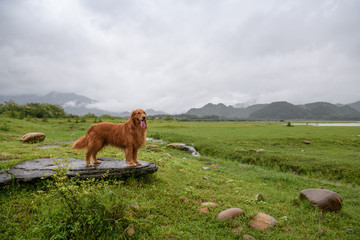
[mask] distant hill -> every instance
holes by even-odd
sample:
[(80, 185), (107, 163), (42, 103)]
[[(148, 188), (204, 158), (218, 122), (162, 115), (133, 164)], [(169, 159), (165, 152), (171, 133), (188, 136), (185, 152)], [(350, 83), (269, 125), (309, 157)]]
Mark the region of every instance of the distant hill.
[(191, 108), (186, 114), (199, 117), (212, 116), (217, 116), (223, 118), (254, 119), (265, 120), (292, 120), (296, 119), (307, 120), (360, 120), (360, 112), (356, 110), (349, 105), (336, 105), (324, 102), (319, 102), (302, 105), (296, 105), (283, 101), (279, 102), (275, 102), (268, 104), (258, 104), (250, 106), (246, 108), (236, 108), (222, 104), (207, 104), (201, 108)]
[(222, 103), (216, 104), (208, 103), (210, 104), (207, 104), (201, 108), (193, 108), (186, 112), (187, 115), (193, 115), (198, 117), (213, 116), (218, 116), (224, 118), (232, 118), (247, 119), (254, 112), (264, 107), (267, 104), (258, 104), (250, 106), (246, 108), (235, 108), (231, 106), (226, 106)]
[(305, 119), (306, 113), (305, 109), (299, 106), (294, 105), (287, 102), (274, 102), (270, 104), (269, 104), (258, 110), (249, 115), (251, 119), (268, 119), (272, 120), (291, 119)]
[[(89, 104), (93, 104), (98, 102), (90, 98), (73, 93), (66, 93), (50, 92), (49, 94), (42, 96), (37, 95), (33, 94), (24, 95), (0, 96), (0, 102), (13, 101), (21, 105), (29, 103), (47, 103), (61, 106), (67, 114), (84, 115), (90, 113), (96, 115), (96, 116), (107, 115), (123, 117), (127, 117), (130, 116), (130, 112), (125, 112), (117, 113), (89, 107)], [(148, 115), (151, 116), (151, 115), (166, 114), (163, 112), (157, 111), (150, 109), (146, 110)]]
[(360, 101), (357, 101), (357, 102), (349, 104), (347, 105), (355, 109), (360, 112)]

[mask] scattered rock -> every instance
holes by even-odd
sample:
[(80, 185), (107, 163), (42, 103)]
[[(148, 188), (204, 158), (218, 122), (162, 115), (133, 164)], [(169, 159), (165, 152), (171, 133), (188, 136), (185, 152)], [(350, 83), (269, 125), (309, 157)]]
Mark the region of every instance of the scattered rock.
[(183, 198), (182, 201), (185, 203), (189, 203), (191, 201), (187, 198)]
[(251, 228), (256, 229), (258, 229), (262, 231), (271, 229), (278, 223), (275, 218), (274, 218), (271, 216), (264, 213), (258, 213), (250, 222), (250, 224)]
[(262, 194), (257, 194), (256, 196), (256, 200), (259, 201), (264, 201), (264, 198)]
[(156, 143), (163, 144), (164, 142), (164, 141), (160, 139), (146, 138), (146, 141), (150, 141)]
[(135, 202), (134, 202), (130, 204), (131, 208), (132, 208), (137, 211), (140, 210), (140, 206)]
[(307, 140), (303, 141), (304, 144), (310, 144), (310, 141), (305, 141)]
[(210, 179), (204, 176), (203, 179), (204, 180), (208, 180)]
[(209, 213), (209, 209), (206, 207), (204, 208), (200, 208), (198, 212), (197, 213), (197, 214), (208, 213)]
[(210, 170), (210, 168), (208, 167), (202, 167), (203, 170)]
[(215, 203), (211, 202), (203, 202), (202, 201), (201, 206), (216, 207), (219, 206)]
[(157, 145), (148, 145), (144, 148), (147, 149), (157, 149), (160, 147)]
[(324, 231), (324, 229), (320, 228), (317, 230), (317, 232), (319, 235), (323, 235)]
[(200, 155), (196, 150), (194, 147), (187, 145), (183, 143), (172, 143), (167, 145), (168, 146), (182, 150), (189, 152), (192, 156), (200, 156)]
[(207, 162), (207, 165), (212, 165), (214, 163), (210, 162)]
[(57, 148), (60, 146), (56, 145), (46, 145), (37, 147), (39, 149), (44, 149), (53, 148)]
[(244, 214), (243, 210), (242, 210), (238, 208), (229, 208), (231, 209), (227, 209), (221, 212), (217, 215), (217, 219), (222, 220), (224, 220), (235, 219), (235, 218)]
[(336, 193), (332, 191), (324, 189), (305, 189), (300, 192), (300, 198), (303, 199), (305, 198), (309, 200), (313, 205), (318, 207), (319, 209), (329, 211), (337, 211), (341, 209), (342, 207), (342, 203), (343, 201), (339, 194)]
[(45, 134), (44, 133), (36, 132), (34, 133), (28, 133), (23, 136), (23, 137), (19, 139), (21, 141), (19, 142), (28, 143), (35, 143), (44, 141), (45, 137)]
[(135, 229), (133, 224), (131, 224), (127, 227), (126, 231), (127, 235), (131, 237), (132, 236), (136, 233)]
[(244, 234), (243, 237), (243, 239), (250, 240), (254, 240), (256, 239), (252, 236), (248, 234)]
[(239, 225), (239, 226), (236, 227), (231, 229), (232, 233), (235, 235), (237, 235), (243, 231), (245, 229), (243, 227)]

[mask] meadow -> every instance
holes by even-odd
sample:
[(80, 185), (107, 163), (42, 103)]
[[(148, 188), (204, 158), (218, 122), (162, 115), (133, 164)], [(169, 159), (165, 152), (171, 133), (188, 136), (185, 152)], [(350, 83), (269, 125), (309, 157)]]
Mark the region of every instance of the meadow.
[[(320, 127), (301, 125), (289, 127), (277, 122), (187, 122), (148, 120), (148, 137), (163, 139), (164, 143), (146, 142), (159, 145), (157, 149), (141, 149), (138, 159), (156, 162), (159, 168), (157, 173), (137, 179), (131, 178), (126, 180), (110, 179), (91, 180), (67, 179), (59, 173), (54, 179), (26, 184), (17, 183), (1, 188), (0, 207), (0, 239), (242, 239), (245, 233), (257, 239), (356, 239), (360, 233), (360, 196), (359, 192), (360, 160), (360, 129), (356, 127)], [(17, 119), (0, 117), (0, 169), (5, 170), (22, 161), (43, 157), (69, 157), (84, 158), (84, 151), (72, 151), (69, 141), (74, 141), (85, 134), (87, 128), (100, 119), (89, 118), (81, 120), (70, 119)], [(344, 200), (343, 208), (338, 212), (322, 212), (306, 201), (299, 199), (299, 192), (307, 188), (324, 188), (337, 192)], [(274, 217), (279, 223), (273, 230), (263, 232), (249, 228), (249, 221), (257, 212), (264, 212)], [(241, 208), (246, 214), (232, 221), (217, 221), (216, 216), (220, 211), (233, 207)], [(18, 141), (26, 132), (45, 132), (46, 138), (43, 143), (23, 144)], [(195, 157), (186, 152), (168, 147), (169, 142), (182, 142), (193, 145), (200, 153), (202, 157)], [(124, 153), (115, 148), (109, 147), (100, 152), (100, 157), (124, 158)], [(198, 214), (201, 202), (215, 202), (219, 207), (209, 209), (210, 213)], [(38, 149), (45, 144), (57, 144), (58, 148)], [(118, 118), (105, 118), (101, 121), (120, 122), (126, 121)], [(234, 234), (232, 229), (242, 227), (240, 233)], [(264, 200), (255, 199), (257, 194), (263, 194)], [(203, 170), (204, 165), (211, 168), (207, 171)]]

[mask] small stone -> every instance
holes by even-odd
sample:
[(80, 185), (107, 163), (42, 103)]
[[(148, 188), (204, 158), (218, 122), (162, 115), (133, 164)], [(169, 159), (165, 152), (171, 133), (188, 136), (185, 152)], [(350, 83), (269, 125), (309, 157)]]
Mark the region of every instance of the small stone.
[(354, 230), (355, 229), (347, 228), (344, 230), (349, 233), (353, 232)]
[(287, 227), (283, 227), (282, 230), (286, 232), (288, 232), (292, 230), (290, 227), (286, 226)]
[(29, 133), (25, 134), (22, 138), (18, 139), (21, 141), (19, 142), (28, 143), (33, 143), (40, 142), (44, 141), (45, 137), (45, 134), (43, 133), (36, 132), (34, 133)]
[(203, 202), (202, 204), (201, 202), (201, 206), (215, 207), (219, 206), (215, 203), (211, 202)]
[(210, 168), (208, 167), (202, 167), (203, 170), (210, 170)]
[(243, 239), (250, 240), (254, 240), (256, 239), (252, 236), (248, 234), (244, 234), (243, 237)]
[(144, 148), (147, 149), (157, 149), (160, 147), (157, 145), (148, 145)]
[(262, 194), (257, 194), (256, 196), (256, 200), (259, 201), (264, 201), (264, 198)]
[(262, 231), (271, 229), (278, 223), (275, 218), (274, 218), (271, 216), (264, 213), (258, 213), (250, 222), (250, 224), (251, 228), (256, 229), (258, 229)]
[(242, 232), (244, 229), (242, 226), (238, 226), (236, 227), (231, 229), (231, 230), (234, 235), (236, 235)]
[(309, 200), (313, 205), (318, 207), (319, 209), (329, 211), (337, 211), (341, 209), (342, 207), (342, 203), (343, 201), (339, 194), (335, 192), (329, 190), (323, 189), (305, 189), (300, 192), (300, 198), (303, 199), (305, 198)]
[(140, 209), (139, 205), (135, 202), (131, 203), (130, 205), (133, 209), (137, 211), (138, 210)]
[(322, 235), (324, 233), (324, 229), (320, 228), (319, 228), (317, 232), (318, 232), (319, 235)]
[(189, 203), (191, 201), (187, 198), (183, 198), (182, 201), (185, 203)]
[(204, 176), (203, 179), (204, 180), (208, 180), (210, 179)]
[(214, 163), (210, 162), (207, 162), (207, 165), (212, 165)]
[(305, 141), (307, 140), (303, 141), (304, 144), (310, 144), (310, 141)]
[(230, 208), (221, 212), (217, 215), (217, 219), (222, 220), (224, 220), (235, 219), (235, 218), (244, 214), (243, 210), (242, 210), (238, 208)]
[(206, 207), (204, 208), (200, 208), (198, 212), (197, 213), (197, 214), (208, 213), (209, 213), (209, 209)]
[(256, 152), (264, 152), (266, 150), (264, 149), (257, 149)]
[(131, 237), (132, 236), (136, 233), (135, 230), (134, 226), (135, 225), (131, 224), (127, 227), (126, 231), (127, 235)]

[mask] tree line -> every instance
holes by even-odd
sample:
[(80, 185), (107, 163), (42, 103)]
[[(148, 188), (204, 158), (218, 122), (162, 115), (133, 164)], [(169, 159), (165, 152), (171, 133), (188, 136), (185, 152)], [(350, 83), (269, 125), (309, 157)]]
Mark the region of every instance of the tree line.
[(55, 118), (68, 117), (64, 110), (61, 106), (57, 105), (50, 104), (44, 103), (29, 103), (24, 105), (20, 105), (12, 101), (7, 101), (9, 102), (0, 103), (0, 114), (8, 117), (15, 118), (23, 119), (24, 118)]

